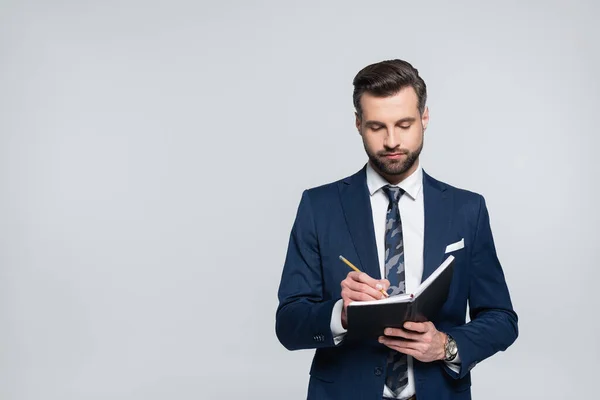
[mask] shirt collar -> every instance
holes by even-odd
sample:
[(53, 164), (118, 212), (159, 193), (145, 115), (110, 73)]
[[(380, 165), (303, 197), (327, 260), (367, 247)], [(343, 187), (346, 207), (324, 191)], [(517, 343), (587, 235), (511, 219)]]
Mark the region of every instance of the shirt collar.
[(372, 196), (383, 187), (387, 185), (396, 186), (402, 189), (415, 201), (423, 185), (423, 172), (419, 161), (417, 161), (418, 165), (416, 170), (412, 174), (396, 185), (392, 185), (373, 169), (370, 163), (367, 163), (366, 172), (367, 185), (371, 196)]

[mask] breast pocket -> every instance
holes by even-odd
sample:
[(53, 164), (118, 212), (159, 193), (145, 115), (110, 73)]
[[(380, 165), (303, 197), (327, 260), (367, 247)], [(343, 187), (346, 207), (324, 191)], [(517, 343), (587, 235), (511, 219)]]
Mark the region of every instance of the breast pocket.
[(464, 315), (466, 311), (466, 305), (469, 288), (469, 275), (468, 258), (469, 245), (462, 235), (457, 234), (455, 235), (449, 235), (449, 239), (446, 240), (444, 259), (450, 256), (454, 256), (452, 279), (449, 290), (447, 299), (442, 309), (441, 315), (447, 318), (458, 321), (458, 314)]
[(444, 259), (450, 256), (453, 256), (455, 260), (454, 263), (454, 267), (455, 271), (459, 269), (461, 270), (465, 267), (464, 265), (467, 261), (467, 257), (469, 249), (469, 245), (462, 236), (457, 234), (458, 235), (452, 235), (446, 242), (447, 244), (444, 250)]
[(455, 242), (451, 243), (446, 246), (445, 253), (447, 255), (464, 249), (465, 245), (465, 243), (464, 238), (461, 238), (461, 239)]

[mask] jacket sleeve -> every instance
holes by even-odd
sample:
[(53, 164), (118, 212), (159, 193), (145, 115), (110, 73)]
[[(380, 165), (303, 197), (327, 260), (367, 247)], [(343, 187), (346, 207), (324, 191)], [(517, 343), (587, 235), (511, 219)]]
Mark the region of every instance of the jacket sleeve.
[(459, 374), (444, 365), (445, 371), (454, 378), (462, 378), (478, 363), (498, 352), (506, 350), (516, 339), (518, 335), (518, 318), (513, 309), (509, 292), (501, 265), (497, 257), (496, 251), (490, 226), (488, 211), (483, 197), (479, 195), (479, 204), (475, 234), (471, 250), (469, 296), (470, 323), (450, 329), (445, 332), (453, 337), (457, 343), (461, 359)]
[(324, 299), (321, 258), (314, 216), (308, 190), (302, 196), (290, 237), (278, 293), (279, 303), (276, 313), (276, 333), (279, 340), (287, 349), (292, 350), (335, 346), (330, 326), (332, 315), (332, 311), (337, 299)]

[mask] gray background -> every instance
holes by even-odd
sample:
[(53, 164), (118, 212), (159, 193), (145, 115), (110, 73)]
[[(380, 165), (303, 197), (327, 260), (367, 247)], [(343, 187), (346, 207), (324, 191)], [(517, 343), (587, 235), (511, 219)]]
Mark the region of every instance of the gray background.
[(398, 56), (415, 64), (429, 86), (431, 120), (422, 161), (426, 170), (437, 178), (485, 195), (497, 246), (520, 320), (520, 337), (512, 347), (475, 367), (472, 388), (475, 399), (594, 398), (598, 379), (598, 297), (593, 293), (600, 275), (592, 259), (598, 244), (597, 189), (599, 165), (593, 158), (600, 142), (594, 124), (600, 104), (598, 4), (591, 1), (489, 2), (294, 2), (20, 1), (1, 0), (0, 5), (0, 389), (1, 399), (120, 399), (305, 398), (311, 351), (287, 352), (274, 335), (276, 295), (288, 237), (302, 190), (350, 175), (367, 161), (353, 124), (351, 79), (363, 65)]

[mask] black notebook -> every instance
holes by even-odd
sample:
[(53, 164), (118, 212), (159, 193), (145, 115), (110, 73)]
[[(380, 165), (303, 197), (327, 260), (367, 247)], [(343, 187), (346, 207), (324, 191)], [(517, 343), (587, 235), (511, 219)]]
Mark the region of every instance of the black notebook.
[(375, 338), (382, 335), (385, 327), (401, 328), (406, 321), (422, 322), (431, 320), (444, 304), (447, 298), (453, 272), (454, 256), (450, 255), (426, 280), (422, 282), (414, 292), (396, 295), (382, 300), (358, 301), (350, 303), (347, 308), (347, 319), (348, 331), (345, 339)]

